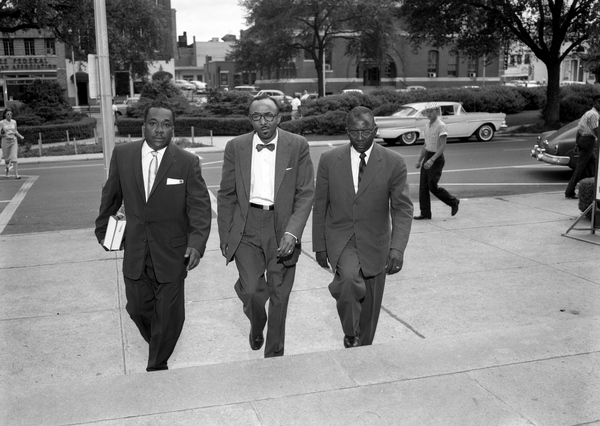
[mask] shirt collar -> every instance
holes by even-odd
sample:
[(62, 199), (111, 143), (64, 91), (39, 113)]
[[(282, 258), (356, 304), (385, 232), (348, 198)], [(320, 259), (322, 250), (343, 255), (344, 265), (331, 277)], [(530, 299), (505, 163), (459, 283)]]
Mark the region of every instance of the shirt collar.
[[(264, 144), (264, 143), (260, 138), (256, 132), (255, 132), (253, 136), (253, 149), (255, 149), (258, 144)], [(278, 130), (277, 128), (275, 135), (275, 136), (272, 141), (268, 142), (276, 145), (274, 146), (277, 146), (278, 138)]]
[[(369, 149), (365, 151), (366, 157), (365, 156), (365, 161), (368, 161), (369, 158), (374, 146), (375, 142), (373, 142), (373, 143), (369, 148)], [(352, 155), (353, 155), (358, 158), (360, 157), (360, 153), (351, 145), (351, 149)]]
[[(146, 141), (144, 141), (142, 147), (142, 157), (149, 154), (153, 151), (156, 151), (150, 147)], [(157, 151), (161, 156), (163, 155), (168, 145), (163, 148)]]

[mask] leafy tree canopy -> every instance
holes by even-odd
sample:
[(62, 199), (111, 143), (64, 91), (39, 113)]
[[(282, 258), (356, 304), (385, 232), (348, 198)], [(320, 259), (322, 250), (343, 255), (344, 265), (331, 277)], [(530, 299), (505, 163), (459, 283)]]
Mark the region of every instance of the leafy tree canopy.
[[(157, 59), (158, 53), (170, 37), (170, 30), (167, 25), (167, 17), (170, 12), (148, 0), (106, 0), (106, 9), (111, 70), (119, 70), (132, 71), (133, 77), (142, 77), (148, 73), (148, 62)], [(58, 39), (73, 47), (77, 59), (86, 59), (88, 54), (96, 53), (94, 0), (0, 0), (0, 32), (13, 33), (19, 30), (34, 29), (46, 29), (52, 31)]]
[(236, 61), (240, 70), (274, 73), (284, 68), (300, 54), (304, 54), (313, 60), (319, 79), (319, 90), (322, 91), (322, 59), (325, 53), (331, 50), (336, 40), (343, 39), (348, 41), (346, 54), (380, 64), (386, 63), (386, 54), (395, 42), (397, 27), (395, 19), (399, 1), (375, 0), (242, 0), (241, 4), (246, 8), (249, 27), (244, 33), (232, 52), (231, 59)]
[(415, 47), (425, 43), (435, 46), (453, 45), (460, 51), (472, 57), (478, 57), (484, 54), (496, 56), (511, 42), (517, 41), (528, 47), (538, 59), (546, 65), (548, 72), (548, 79), (546, 119), (547, 123), (558, 123), (560, 95), (559, 83), (561, 62), (568, 54), (588, 40), (591, 34), (597, 33), (600, 26), (600, 2), (595, 0), (405, 0), (401, 8), (401, 13), (412, 41)]

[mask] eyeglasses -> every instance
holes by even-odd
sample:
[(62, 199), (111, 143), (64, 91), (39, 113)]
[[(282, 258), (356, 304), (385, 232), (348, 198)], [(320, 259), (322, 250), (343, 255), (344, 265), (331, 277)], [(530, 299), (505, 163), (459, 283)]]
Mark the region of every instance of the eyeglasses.
[(347, 132), (351, 137), (356, 139), (369, 137), (375, 129), (374, 127), (373, 129), (361, 130), (347, 130)]
[(265, 122), (272, 122), (277, 116), (278, 115), (269, 112), (264, 114), (258, 113), (254, 113), (249, 115), (249, 118), (253, 121), (257, 122), (264, 118)]

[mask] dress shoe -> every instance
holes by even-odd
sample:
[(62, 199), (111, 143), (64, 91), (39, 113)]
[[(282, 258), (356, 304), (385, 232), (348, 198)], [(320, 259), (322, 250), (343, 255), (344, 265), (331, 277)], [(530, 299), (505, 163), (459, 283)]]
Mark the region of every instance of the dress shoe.
[(345, 336), (344, 339), (344, 347), (347, 348), (358, 347), (360, 344), (359, 337), (355, 336)]
[(431, 219), (431, 218), (430, 214), (429, 216), (423, 215), (422, 214), (418, 216), (414, 216), (414, 220), (427, 220)]
[(452, 206), (451, 211), (451, 216), (455, 216), (457, 213), (459, 209), (459, 205), (460, 201), (461, 200), (457, 199), (455, 205)]
[(249, 335), (249, 340), (250, 346), (252, 350), (258, 350), (262, 348), (264, 341), (264, 337), (262, 332), (260, 335), (256, 337), (252, 337), (252, 334)]
[(566, 198), (571, 199), (578, 199), (578, 196), (575, 194), (571, 195), (565, 195)]

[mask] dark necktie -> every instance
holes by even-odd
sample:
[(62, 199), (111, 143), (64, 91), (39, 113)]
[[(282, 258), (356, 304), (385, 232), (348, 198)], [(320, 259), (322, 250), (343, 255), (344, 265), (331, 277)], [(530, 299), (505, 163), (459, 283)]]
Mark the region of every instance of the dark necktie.
[(273, 151), (275, 147), (274, 143), (270, 143), (266, 144), (258, 143), (260, 144), (257, 144), (256, 148), (258, 151), (258, 152), (262, 151), (263, 148), (267, 148), (268, 150)]
[(366, 155), (363, 151), (363, 153), (360, 153), (360, 160), (358, 176), (358, 184), (359, 186), (363, 175), (366, 164), (365, 159)]

